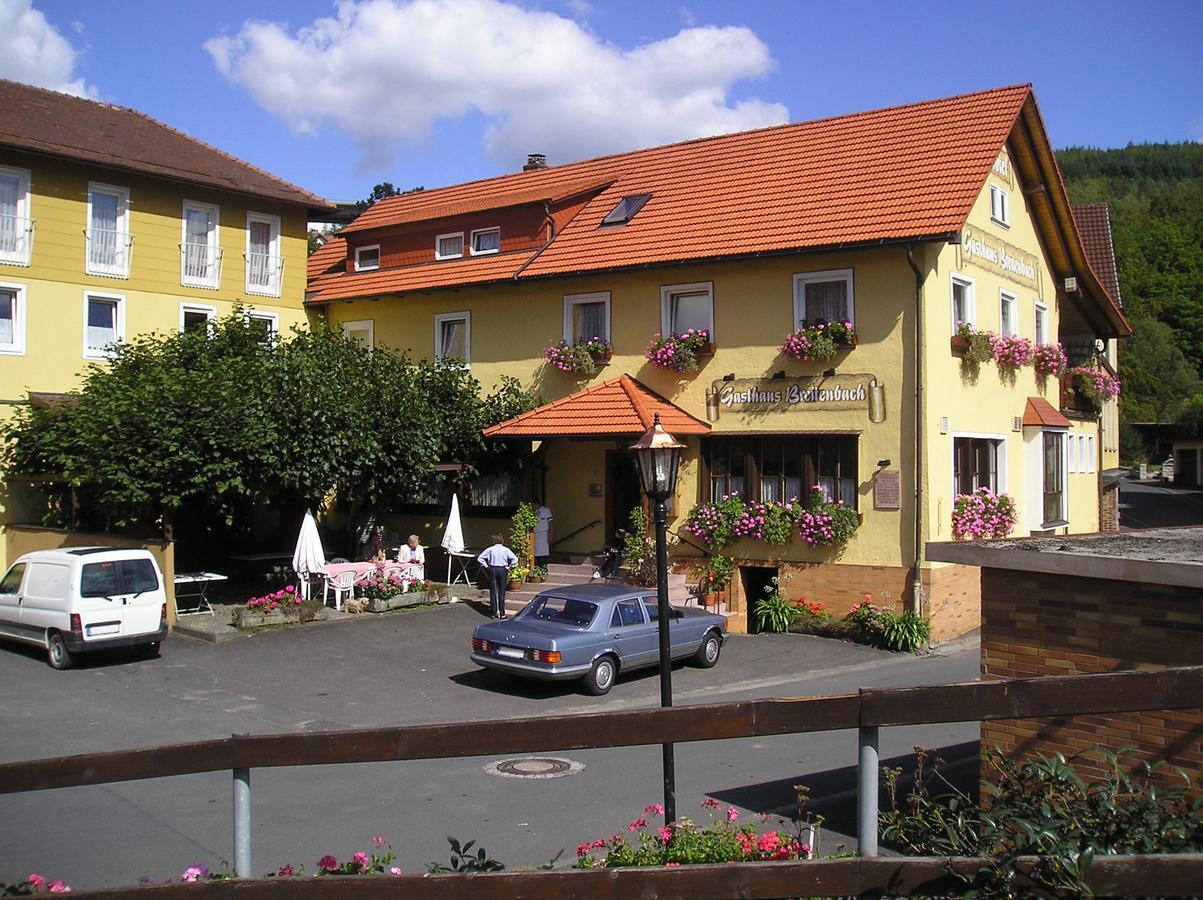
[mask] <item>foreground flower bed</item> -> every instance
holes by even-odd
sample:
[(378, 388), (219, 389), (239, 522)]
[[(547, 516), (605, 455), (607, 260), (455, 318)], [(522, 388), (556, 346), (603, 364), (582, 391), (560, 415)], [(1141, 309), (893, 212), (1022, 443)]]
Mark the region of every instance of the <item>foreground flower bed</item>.
[[(649, 823), (649, 817), (664, 817), (664, 806), (658, 803), (645, 806), (642, 814), (627, 826), (627, 834), (615, 833), (606, 838), (584, 842), (577, 846), (577, 868), (656, 866), (809, 859), (813, 856), (811, 844), (806, 840), (818, 824), (799, 821), (796, 835), (775, 829), (760, 831), (754, 822), (739, 823), (739, 812), (732, 806), (722, 813), (720, 802), (707, 797), (701, 804), (711, 821), (703, 826), (685, 817), (670, 825)], [(803, 789), (799, 794), (799, 809), (805, 801)]]

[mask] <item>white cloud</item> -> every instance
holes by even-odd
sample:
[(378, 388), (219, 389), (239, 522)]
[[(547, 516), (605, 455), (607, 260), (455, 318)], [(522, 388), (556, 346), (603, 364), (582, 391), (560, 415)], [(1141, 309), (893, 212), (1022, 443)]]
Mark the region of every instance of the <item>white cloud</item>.
[(95, 90), (81, 79), (72, 77), (77, 60), (78, 52), (29, 0), (0, 0), (0, 33), (5, 35), (5, 49), (0, 55), (0, 77), (82, 96), (95, 96)]
[(429, 141), (436, 121), (480, 113), (488, 123), (482, 138), (490, 157), (513, 168), (530, 152), (545, 152), (553, 163), (690, 138), (786, 122), (789, 114), (784, 105), (751, 99), (734, 102), (728, 98), (733, 84), (768, 74), (775, 64), (768, 48), (752, 31), (741, 27), (690, 27), (669, 38), (626, 50), (604, 41), (566, 17), (496, 0), (340, 0), (335, 14), (294, 31), (273, 22), (247, 21), (236, 35), (213, 38), (204, 44), (224, 78), (246, 90), (266, 110), (300, 133), (315, 133), (329, 126), (348, 134), (361, 154), (361, 170), (387, 167), (399, 145), (421, 146)]

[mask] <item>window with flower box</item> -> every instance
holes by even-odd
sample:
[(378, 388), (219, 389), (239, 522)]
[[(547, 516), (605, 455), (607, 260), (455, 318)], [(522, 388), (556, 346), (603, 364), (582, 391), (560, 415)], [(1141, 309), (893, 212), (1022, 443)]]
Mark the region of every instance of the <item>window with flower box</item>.
[(853, 269), (844, 269), (794, 274), (794, 321), (796, 329), (811, 324), (839, 321), (855, 322), (854, 313)]
[(954, 490), (955, 495), (967, 495), (984, 487), (995, 493), (1005, 490), (1005, 439), (988, 436), (953, 436)]
[(705, 470), (702, 480), (702, 500), (719, 501), (724, 495), (737, 494), (748, 500), (779, 502), (795, 499), (805, 500), (812, 488), (818, 486), (829, 499), (856, 508), (858, 477), (858, 437), (854, 435), (799, 435), (744, 438), (713, 438), (704, 440), (702, 460)]
[(661, 288), (662, 316), (662, 335), (681, 335), (692, 329), (696, 331), (704, 330), (709, 334), (711, 343), (714, 341), (713, 288), (712, 282), (665, 286)]
[(974, 291), (975, 283), (972, 278), (954, 273), (951, 278), (951, 292), (953, 327), (954, 334), (961, 325), (967, 325), (972, 329), (976, 324), (975, 301)]
[(596, 338), (609, 343), (610, 339), (610, 292), (597, 292), (585, 294), (568, 295), (564, 296), (564, 338), (570, 345)]

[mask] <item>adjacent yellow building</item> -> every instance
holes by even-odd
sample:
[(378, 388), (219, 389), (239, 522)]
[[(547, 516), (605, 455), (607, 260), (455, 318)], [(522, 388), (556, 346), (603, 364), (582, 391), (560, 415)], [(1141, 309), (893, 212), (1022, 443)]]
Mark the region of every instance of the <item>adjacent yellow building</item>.
[[(976, 569), (927, 563), (922, 546), (951, 538), (955, 499), (983, 487), (1012, 497), (1018, 514), (1013, 535), (1099, 531), (1105, 412), (1087, 408), (1074, 384), (1023, 363), (1013, 368), (968, 359), (960, 332), (986, 331), (1034, 344), (1063, 346), (1072, 364), (1103, 367), (1111, 341), (1129, 331), (1116, 300), (1090, 267), (1029, 85), (690, 142), (551, 168), (535, 156), (522, 173), (381, 201), (347, 228), (311, 267), (309, 302), (362, 341), (403, 347), (420, 356), (461, 359), (486, 389), (513, 375), (551, 403), (485, 433), (514, 449), (511, 469), (463, 486), (469, 540), (480, 541), (519, 499), (540, 495), (555, 513), (555, 551), (584, 554), (602, 549), (640, 500), (628, 448), (656, 412), (672, 414), (688, 445), (670, 523), (674, 566), (687, 572), (706, 548), (684, 527), (691, 508), (732, 495), (767, 505), (820, 491), (856, 511), (861, 524), (846, 543), (809, 545), (799, 534), (783, 545), (745, 537), (724, 550), (739, 566), (730, 596), (737, 629), (772, 576), (791, 574), (789, 592), (843, 612), (868, 592), (881, 604), (922, 609), (940, 640), (978, 625)], [(832, 322), (852, 326), (831, 357), (807, 360), (782, 348), (795, 329)], [(678, 371), (647, 350), (658, 338), (704, 330), (696, 370)], [(548, 346), (598, 341), (596, 374), (566, 372), (544, 359)], [(399, 531), (437, 532), (444, 505), (429, 500), (397, 510)]]
[[(245, 306), (248, 325), (270, 336), (309, 320), (304, 305), (308, 213), (329, 208), (327, 201), (173, 129), (137, 111), (0, 80), (0, 420), (33, 397), (76, 389), (86, 366), (104, 363), (113, 344), (141, 333), (203, 327), (238, 304)], [(9, 485), (4, 521), (21, 518), (20, 491)]]

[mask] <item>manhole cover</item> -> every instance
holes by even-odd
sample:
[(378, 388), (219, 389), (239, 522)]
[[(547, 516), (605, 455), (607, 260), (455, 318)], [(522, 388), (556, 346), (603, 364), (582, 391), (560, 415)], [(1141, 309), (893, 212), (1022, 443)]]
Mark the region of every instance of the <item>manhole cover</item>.
[(510, 777), (542, 779), (566, 776), (581, 773), (585, 768), (585, 764), (568, 759), (549, 757), (524, 757), (498, 761), (485, 766), (485, 771), (491, 774)]

